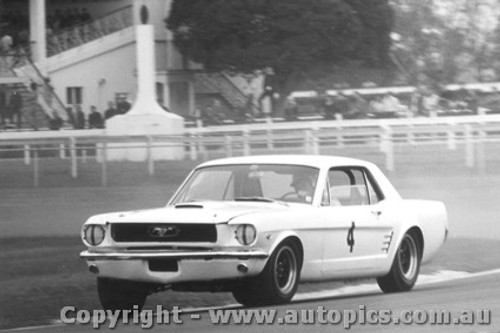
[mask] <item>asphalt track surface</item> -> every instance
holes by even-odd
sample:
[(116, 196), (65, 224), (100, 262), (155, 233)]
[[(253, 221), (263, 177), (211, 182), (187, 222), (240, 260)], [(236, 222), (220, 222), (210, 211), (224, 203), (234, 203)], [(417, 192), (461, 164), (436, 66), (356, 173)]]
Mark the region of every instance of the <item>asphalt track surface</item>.
[[(383, 294), (373, 285), (354, 286), (345, 292), (337, 295), (325, 293), (301, 297), (289, 304), (277, 307), (246, 309), (250, 310), (261, 310), (278, 309), (278, 316), (285, 317), (285, 311), (317, 310), (320, 306), (326, 310), (333, 310), (355, 312), (359, 319), (362, 315), (360, 308), (365, 314), (368, 310), (391, 311), (391, 319), (409, 311), (425, 312), (429, 314), (433, 311), (450, 311), (452, 319), (458, 318), (462, 310), (488, 310), (490, 314), (490, 324), (486, 325), (457, 323), (445, 324), (433, 324), (428, 321), (421, 324), (422, 316), (416, 323), (408, 324), (402, 321), (398, 324), (382, 324), (356, 323), (350, 324), (348, 330), (344, 326), (346, 322), (319, 324), (317, 319), (315, 324), (280, 324), (276, 323), (260, 325), (255, 323), (251, 324), (227, 325), (213, 324), (207, 311), (187, 313), (181, 315), (182, 324), (172, 324), (156, 325), (144, 331), (153, 332), (251, 332), (255, 331), (268, 332), (339, 332), (343, 331), (356, 332), (489, 332), (500, 332), (500, 269), (476, 274), (457, 274), (440, 279), (422, 278), (413, 291), (407, 293)], [(17, 331), (28, 332), (90, 332), (97, 331), (90, 325), (58, 325), (27, 328)], [(138, 332), (142, 330), (140, 325), (122, 324), (111, 330), (104, 324), (98, 331)], [(244, 309), (238, 306), (231, 309)]]

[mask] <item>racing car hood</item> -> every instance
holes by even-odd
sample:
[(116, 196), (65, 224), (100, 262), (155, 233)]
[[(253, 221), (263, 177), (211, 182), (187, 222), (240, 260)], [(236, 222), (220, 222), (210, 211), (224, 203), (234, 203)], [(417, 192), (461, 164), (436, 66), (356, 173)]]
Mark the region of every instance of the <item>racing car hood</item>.
[(227, 202), (215, 202), (205, 201), (207, 202), (185, 203), (160, 208), (95, 215), (88, 219), (86, 223), (95, 223), (99, 224), (112, 223), (212, 223), (216, 224), (221, 223), (226, 223), (237, 217), (250, 214), (269, 212), (275, 212), (290, 209), (287, 205), (282, 203), (240, 202), (229, 201)]

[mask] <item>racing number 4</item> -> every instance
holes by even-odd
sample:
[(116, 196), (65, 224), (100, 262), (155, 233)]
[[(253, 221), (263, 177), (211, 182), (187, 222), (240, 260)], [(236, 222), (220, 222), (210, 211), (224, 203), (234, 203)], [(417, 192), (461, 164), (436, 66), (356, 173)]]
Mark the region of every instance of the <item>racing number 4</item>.
[(350, 252), (351, 254), (353, 252), (353, 248), (355, 244), (354, 236), (355, 222), (353, 221), (351, 226), (348, 231), (347, 238), (347, 244), (350, 248)]

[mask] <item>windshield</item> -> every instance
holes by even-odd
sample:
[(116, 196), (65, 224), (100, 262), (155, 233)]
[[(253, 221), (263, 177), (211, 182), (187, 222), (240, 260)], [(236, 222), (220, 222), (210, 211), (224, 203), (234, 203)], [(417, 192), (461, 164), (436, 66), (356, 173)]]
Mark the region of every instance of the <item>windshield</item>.
[(201, 201), (257, 201), (264, 202), (277, 200), (281, 201), (311, 204), (317, 181), (319, 169), (310, 167), (293, 165), (259, 164), (249, 164), (245, 165), (226, 165), (205, 167), (196, 170), (181, 189), (173, 200), (172, 204)]

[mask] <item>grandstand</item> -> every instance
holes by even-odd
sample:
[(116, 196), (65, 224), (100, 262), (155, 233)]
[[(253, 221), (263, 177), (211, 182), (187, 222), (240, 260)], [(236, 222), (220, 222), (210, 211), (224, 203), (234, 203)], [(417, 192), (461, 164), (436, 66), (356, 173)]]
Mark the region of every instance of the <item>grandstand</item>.
[[(103, 113), (109, 102), (125, 97), (130, 101), (134, 101), (136, 94), (136, 42), (134, 25), (140, 24), (139, 12), (144, 1), (128, 0), (102, 0), (98, 1), (78, 0), (71, 1), (51, 0), (22, 1), (12, 0), (0, 0), (1, 12), (0, 38), (7, 35), (12, 39), (12, 45), (0, 55), (0, 90), (3, 95), (4, 109), (12, 91), (24, 87), (27, 92), (32, 82), (36, 82), (45, 100), (39, 99), (40, 120), (44, 119), (44, 128), (54, 111), (68, 123), (70, 119), (65, 113), (65, 106), (79, 106), (86, 114), (93, 104)], [(188, 119), (196, 117), (196, 103), (206, 105), (216, 98), (220, 103), (223, 113), (228, 114), (244, 105), (249, 91), (259, 95), (259, 79), (252, 88), (246, 80), (221, 73), (205, 73), (201, 66), (184, 59), (173, 46), (171, 34), (166, 30), (164, 20), (168, 15), (171, 1), (151, 0), (146, 3), (149, 9), (149, 23), (155, 27), (156, 69), (156, 93), (159, 102), (178, 114)], [(30, 128), (29, 123), (24, 119), (23, 128)]]

